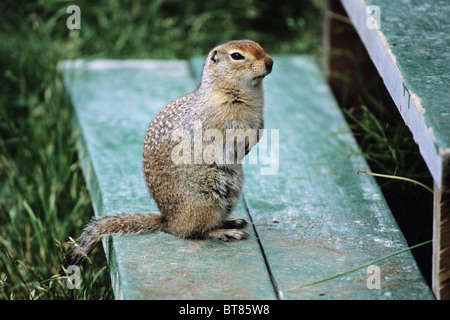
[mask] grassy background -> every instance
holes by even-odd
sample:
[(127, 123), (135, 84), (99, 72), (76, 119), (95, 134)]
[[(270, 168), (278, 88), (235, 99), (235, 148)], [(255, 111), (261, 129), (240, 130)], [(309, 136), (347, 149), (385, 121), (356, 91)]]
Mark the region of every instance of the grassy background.
[[(310, 53), (319, 58), (321, 48), (322, 0), (296, 1), (219, 0), (201, 1), (160, 0), (146, 1), (135, 0), (107, 1), (67, 1), (55, 0), (25, 1), (3, 0), (0, 4), (1, 19), (0, 28), (0, 299), (111, 299), (113, 294), (102, 248), (93, 252), (92, 263), (83, 266), (81, 290), (68, 290), (65, 281), (51, 278), (57, 271), (64, 252), (69, 247), (68, 236), (78, 237), (84, 225), (93, 215), (90, 199), (81, 173), (71, 126), (72, 110), (56, 68), (57, 62), (66, 59), (137, 58), (179, 59), (207, 53), (214, 45), (233, 39), (249, 38), (260, 42), (269, 53)], [(366, 91), (367, 84), (361, 78), (360, 103), (357, 109), (350, 105), (346, 114), (374, 171), (398, 174), (420, 179), (428, 177), (425, 169), (421, 167), (416, 146), (411, 142), (408, 129), (385, 108), (384, 103)], [(422, 233), (428, 238), (428, 231), (417, 227), (423, 220), (414, 218), (413, 207), (419, 202), (428, 203), (428, 198), (416, 188), (395, 182), (380, 181), (398, 220), (405, 226), (412, 225), (409, 231), (411, 244), (417, 243)], [(81, 10), (81, 30), (66, 29), (67, 6), (77, 4)], [(370, 103), (379, 107), (368, 110), (359, 106)]]
[[(319, 54), (321, 39), (321, 1), (282, 1), (230, 0), (192, 1), (157, 0), (149, 1), (130, 0), (126, 1), (31, 1), (1, 0), (2, 19), (0, 26), (0, 270), (0, 299), (112, 299), (112, 291), (102, 248), (94, 251), (93, 263), (85, 266), (81, 274), (83, 283), (80, 290), (68, 290), (64, 280), (52, 279), (67, 248), (68, 236), (78, 237), (85, 223), (94, 215), (81, 172), (71, 128), (72, 109), (55, 66), (59, 60), (82, 58), (160, 58), (165, 59), (186, 58), (209, 51), (211, 47), (231, 39), (250, 38), (259, 42), (270, 52)], [(66, 22), (70, 15), (65, 10), (74, 3), (81, 8), (81, 30), (67, 30)]]

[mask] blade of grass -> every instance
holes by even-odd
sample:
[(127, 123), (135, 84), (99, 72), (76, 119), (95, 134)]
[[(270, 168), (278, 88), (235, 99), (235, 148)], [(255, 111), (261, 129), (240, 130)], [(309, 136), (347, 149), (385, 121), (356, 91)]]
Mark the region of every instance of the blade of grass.
[(371, 265), (376, 264), (382, 261), (395, 256), (414, 249), (428, 244), (433, 242), (431, 241), (433, 240), (429, 240), (418, 244), (398, 251), (370, 262), (349, 270), (329, 277), (316, 281), (300, 286), (295, 287), (285, 290), (287, 291), (291, 291), (319, 284), (328, 281), (344, 276), (357, 271), (361, 269), (365, 268)]
[(413, 183), (418, 185), (424, 188), (433, 194), (433, 190), (424, 184), (420, 182), (413, 179), (408, 178), (404, 177), (390, 175), (375, 173), (359, 170), (357, 170), (357, 174), (363, 173), (366, 174), (378, 177), (393, 179), (401, 180)]
[(30, 297), (31, 296), (31, 292), (28, 286), (26, 281), (18, 267), (18, 261), (14, 260), (11, 256), (9, 251), (1, 242), (0, 245), (0, 250), (7, 259), (9, 261), (9, 265), (13, 268), (14, 273), (20, 280), (28, 293), (28, 297)]

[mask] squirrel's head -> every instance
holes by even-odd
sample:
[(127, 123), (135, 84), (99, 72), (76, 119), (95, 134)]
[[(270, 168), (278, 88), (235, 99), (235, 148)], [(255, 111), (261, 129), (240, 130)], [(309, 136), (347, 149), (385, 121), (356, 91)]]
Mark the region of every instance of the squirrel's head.
[(242, 87), (255, 86), (261, 83), (262, 79), (272, 71), (273, 63), (272, 59), (263, 49), (258, 43), (250, 40), (235, 40), (220, 45), (213, 49), (209, 54), (204, 65), (203, 76), (207, 82), (211, 82), (237, 85)]

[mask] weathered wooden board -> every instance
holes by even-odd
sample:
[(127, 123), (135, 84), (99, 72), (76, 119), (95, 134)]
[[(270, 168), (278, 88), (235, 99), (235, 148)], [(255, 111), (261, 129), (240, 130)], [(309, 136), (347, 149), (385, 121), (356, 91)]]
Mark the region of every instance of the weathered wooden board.
[[(409, 127), (436, 182), (440, 187), (442, 179), (442, 157), (449, 157), (450, 151), (450, 57), (448, 51), (450, 41), (448, 16), (450, 15), (450, 3), (445, 0), (438, 0), (431, 2), (425, 2), (417, 0), (393, 1), (369, 0), (341, 0), (342, 4), (346, 10), (369, 54), (406, 123)], [(369, 11), (373, 17), (379, 18), (379, 28), (368, 28)]]
[[(372, 0), (341, 0), (346, 11), (384, 82), (406, 124), (410, 129), (424, 159), (434, 179), (435, 187), (433, 254), (433, 290), (438, 298), (450, 299), (450, 220), (448, 216), (450, 212), (450, 55), (448, 49), (450, 45), (449, 23), (450, 2), (446, 0), (425, 1), (415, 0), (392, 1)], [(369, 15), (377, 21), (377, 28), (372, 26)]]
[[(381, 289), (368, 289), (366, 282), (368, 276), (365, 269), (322, 284), (299, 288), (306, 284), (341, 273), (406, 247), (405, 242), (386, 205), (372, 177), (356, 175), (356, 169), (368, 169), (365, 161), (358, 155), (359, 150), (315, 62), (309, 57), (275, 57), (275, 70), (266, 80), (266, 135), (268, 144), (261, 143), (254, 151), (267, 155), (269, 159), (257, 155), (258, 164), (245, 164), (246, 178), (244, 189), (245, 205), (240, 205), (234, 215), (246, 218), (250, 213), (257, 235), (250, 228), (251, 236), (249, 240), (232, 242), (182, 240), (163, 233), (108, 237), (104, 243), (110, 265), (116, 297), (124, 299), (424, 299), (433, 298), (409, 252), (380, 262)], [(63, 67), (67, 88), (72, 98), (80, 131), (80, 146), (83, 159), (83, 167), (97, 215), (121, 213), (152, 213), (157, 210), (145, 187), (141, 171), (142, 143), (148, 124), (157, 112), (170, 101), (193, 90), (198, 80), (192, 80), (189, 70), (198, 75), (202, 64), (200, 60), (193, 60), (189, 68), (187, 62), (153, 61), (99, 61)]]
[[(80, 147), (83, 159), (83, 170), (92, 196), (96, 215), (108, 215), (120, 213), (156, 213), (157, 209), (146, 188), (141, 169), (143, 140), (148, 126), (158, 111), (171, 101), (193, 90), (194, 86), (186, 61), (95, 61), (70, 63), (61, 66), (69, 93), (72, 99), (80, 132)], [(181, 240), (162, 232), (142, 235), (108, 237), (103, 243), (109, 260), (115, 295), (119, 299), (272, 299), (276, 297), (256, 238), (253, 234), (248, 241), (232, 242)], [(234, 215), (249, 220), (242, 204)]]
[[(367, 164), (359, 153), (359, 149), (316, 63), (309, 57), (275, 57), (274, 71), (266, 80), (266, 129), (267, 147), (260, 141), (261, 154), (258, 158), (258, 165), (247, 164), (244, 197), (262, 244), (280, 299), (432, 299), (432, 293), (422, 278), (410, 251), (376, 264), (380, 268), (381, 288), (370, 290), (367, 286), (368, 273), (366, 268), (331, 281), (302, 288), (301, 286), (344, 272), (407, 247), (403, 236), (391, 214), (374, 179), (369, 176), (356, 175), (357, 169), (368, 170)], [(265, 168), (275, 174), (262, 174), (261, 168)], [(264, 159), (261, 155), (267, 155), (268, 159)]]

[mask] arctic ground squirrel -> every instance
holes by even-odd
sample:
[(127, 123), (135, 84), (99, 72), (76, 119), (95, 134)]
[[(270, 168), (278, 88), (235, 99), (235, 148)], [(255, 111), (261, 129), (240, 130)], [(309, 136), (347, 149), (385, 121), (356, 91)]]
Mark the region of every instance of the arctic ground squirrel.
[[(152, 214), (124, 214), (97, 218), (87, 226), (75, 246), (66, 257), (65, 266), (80, 264), (89, 253), (106, 234), (131, 234), (160, 230), (182, 238), (212, 238), (227, 241), (231, 239), (241, 240), (248, 237), (248, 233), (242, 230), (248, 223), (246, 220), (229, 218), (231, 213), (240, 197), (243, 185), (244, 176), (241, 164), (243, 158), (259, 140), (264, 124), (263, 113), (264, 103), (263, 78), (272, 71), (273, 60), (258, 43), (250, 40), (237, 40), (222, 44), (210, 51), (204, 65), (200, 85), (194, 92), (186, 95), (170, 103), (158, 113), (148, 128), (143, 147), (143, 173), (148, 188), (160, 211), (160, 215)], [(246, 134), (244, 139), (239, 139), (237, 132)]]

